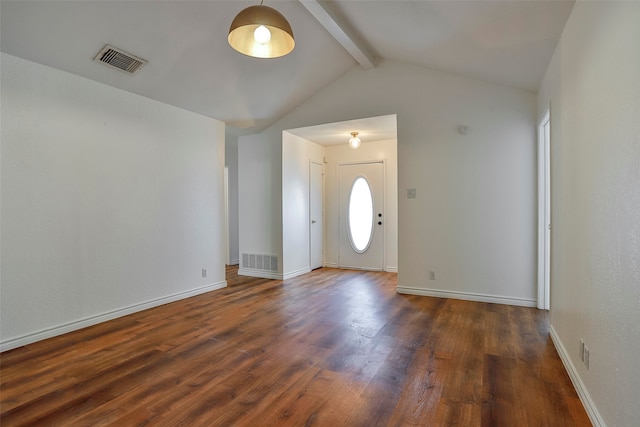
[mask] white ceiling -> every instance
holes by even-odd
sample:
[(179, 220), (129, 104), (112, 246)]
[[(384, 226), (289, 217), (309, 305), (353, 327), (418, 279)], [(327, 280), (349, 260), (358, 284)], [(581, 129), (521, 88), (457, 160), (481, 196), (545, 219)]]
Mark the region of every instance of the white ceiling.
[(377, 57), (408, 62), (431, 68), (447, 71), (536, 92), (572, 9), (573, 2), (548, 0), (536, 1), (457, 1), (336, 1), (335, 6), (339, 14), (346, 16), (353, 27), (372, 47)]
[[(220, 120), (237, 129), (237, 134), (258, 132), (276, 121), (296, 106), (358, 64), (298, 0), (267, 0), (266, 4), (279, 10), (291, 23), (296, 40), (296, 49), (286, 57), (264, 60), (249, 58), (232, 50), (227, 43), (228, 27), (236, 13), (258, 1), (1, 1), (0, 6), (0, 48), (3, 52), (66, 71)], [(376, 60), (398, 60), (536, 92), (572, 8), (574, 1), (462, 1), (348, 0), (329, 2), (342, 25), (370, 51)], [(107, 43), (150, 61), (132, 77), (93, 61), (96, 54)]]
[(286, 130), (290, 133), (325, 146), (343, 144), (347, 144), (352, 132), (358, 132), (362, 143), (395, 139), (397, 138), (397, 122), (396, 115), (387, 115), (385, 116), (373, 117), (305, 127)]

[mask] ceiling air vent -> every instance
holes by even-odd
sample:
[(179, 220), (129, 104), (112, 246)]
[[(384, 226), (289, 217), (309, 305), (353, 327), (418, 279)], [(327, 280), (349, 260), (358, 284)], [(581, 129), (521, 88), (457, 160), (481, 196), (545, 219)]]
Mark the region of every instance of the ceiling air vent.
[(102, 63), (130, 74), (134, 73), (147, 63), (148, 61), (126, 52), (111, 45), (105, 45), (101, 51), (97, 55), (94, 60)]

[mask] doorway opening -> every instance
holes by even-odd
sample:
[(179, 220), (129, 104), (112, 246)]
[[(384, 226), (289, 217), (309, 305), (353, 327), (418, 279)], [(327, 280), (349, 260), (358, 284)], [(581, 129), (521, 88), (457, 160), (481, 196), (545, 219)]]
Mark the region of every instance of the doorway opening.
[[(284, 273), (311, 270), (319, 266), (397, 272), (398, 200), (397, 139), (397, 115), (371, 117), (290, 129), (283, 132), (283, 255)], [(352, 218), (352, 227), (348, 226), (348, 199), (359, 194), (354, 188), (364, 188), (363, 183), (368, 185), (373, 198), (372, 207), (365, 221)], [(370, 164), (379, 170), (379, 181), (369, 176), (370, 171), (342, 177), (342, 172), (351, 166), (353, 170)], [(362, 144), (355, 149), (348, 144), (353, 132), (357, 132)], [(374, 253), (376, 262), (359, 262)], [(306, 190), (301, 187), (303, 174), (309, 184)], [(304, 252), (309, 264), (303, 265)], [(318, 195), (322, 198), (314, 203), (313, 197)], [(359, 257), (347, 258), (349, 252)], [(302, 223), (305, 214), (307, 223)], [(357, 180), (361, 175), (365, 180)]]

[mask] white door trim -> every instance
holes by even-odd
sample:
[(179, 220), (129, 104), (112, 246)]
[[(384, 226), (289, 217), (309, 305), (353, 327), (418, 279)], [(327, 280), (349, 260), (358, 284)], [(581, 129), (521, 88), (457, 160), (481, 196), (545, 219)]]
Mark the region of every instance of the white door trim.
[(539, 309), (550, 310), (550, 230), (551, 226), (550, 209), (551, 198), (550, 193), (551, 189), (550, 184), (550, 110), (548, 108), (538, 123), (538, 300), (537, 305)]

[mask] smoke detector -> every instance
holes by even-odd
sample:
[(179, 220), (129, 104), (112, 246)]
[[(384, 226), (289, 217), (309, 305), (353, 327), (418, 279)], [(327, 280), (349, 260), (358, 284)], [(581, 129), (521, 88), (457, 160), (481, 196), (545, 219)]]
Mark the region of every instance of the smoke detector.
[(94, 59), (94, 61), (99, 62), (116, 69), (120, 70), (129, 74), (133, 74), (143, 66), (148, 63), (148, 61), (126, 52), (123, 50), (107, 44), (101, 50)]

